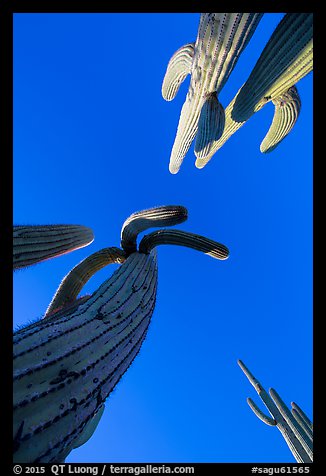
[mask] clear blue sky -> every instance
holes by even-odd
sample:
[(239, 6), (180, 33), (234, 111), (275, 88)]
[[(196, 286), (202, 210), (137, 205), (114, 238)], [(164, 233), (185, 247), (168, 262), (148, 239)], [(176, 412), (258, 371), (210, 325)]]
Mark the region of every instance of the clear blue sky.
[[(66, 462), (291, 462), (295, 461), (279, 431), (264, 424), (253, 414), (245, 401), (249, 395), (265, 410), (257, 394), (237, 365), (240, 357), (266, 388), (274, 387), (288, 405), (293, 400), (312, 416), (312, 72), (297, 84), (303, 105), (298, 122), (288, 137), (269, 155), (260, 154), (259, 146), (272, 120), (273, 106), (269, 103), (228, 140), (203, 170), (196, 169), (192, 145), (177, 175), (169, 174), (168, 164), (181, 109), (189, 84), (188, 76), (175, 99), (168, 103), (161, 97), (161, 85), (170, 56), (182, 45), (196, 39), (200, 13), (107, 14), (14, 14), (14, 224), (45, 224), (66, 223), (87, 225), (93, 229), (96, 240), (89, 246), (14, 274), (14, 325), (22, 324), (43, 314), (63, 276), (78, 262), (93, 252), (107, 246), (119, 246), (121, 224), (134, 211), (165, 204), (179, 204), (188, 208), (189, 220), (178, 227), (222, 242), (230, 248), (229, 260), (218, 261), (193, 250), (171, 246), (158, 248), (159, 280), (157, 303), (147, 337), (139, 354), (106, 402), (106, 409), (95, 434), (90, 441), (69, 455)], [(247, 77), (283, 13), (266, 13), (220, 95), (220, 99), (225, 108)], [(83, 292), (93, 292), (117, 267), (110, 265), (89, 281)]]

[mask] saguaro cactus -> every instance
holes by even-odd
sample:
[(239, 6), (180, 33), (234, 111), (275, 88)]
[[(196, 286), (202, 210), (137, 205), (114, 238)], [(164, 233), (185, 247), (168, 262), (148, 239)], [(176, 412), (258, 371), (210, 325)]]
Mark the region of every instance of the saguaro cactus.
[(293, 127), (299, 115), (301, 103), (295, 84), (313, 69), (313, 13), (287, 13), (281, 20), (261, 54), (248, 79), (240, 89), (225, 110), (225, 124), (223, 132), (220, 137), (210, 142), (205, 151), (206, 155), (196, 153), (197, 159), (195, 164), (197, 168), (203, 168), (216, 152), (251, 116), (269, 102), (274, 102), (275, 112), (272, 125), (261, 145), (261, 152), (270, 152), (283, 140)]
[(94, 239), (93, 231), (87, 227), (79, 225), (23, 225), (23, 226), (13, 226), (13, 269), (20, 269), (40, 262), (72, 251), (84, 247), (92, 242)]
[(192, 142), (197, 134), (195, 149), (197, 157), (206, 156), (206, 155), (212, 141), (218, 140), (224, 130), (224, 110), (217, 97), (236, 64), (240, 55), (248, 43), (262, 17), (263, 13), (201, 13), (199, 27), (196, 42), (187, 44), (176, 51), (168, 64), (162, 87), (162, 94), (164, 99), (171, 101), (176, 95), (182, 82), (188, 74), (191, 74), (190, 84), (185, 103), (182, 108), (176, 136), (171, 155), (169, 169), (172, 174), (177, 173)]
[[(218, 259), (227, 259), (229, 250), (223, 245), (201, 236), (178, 230), (160, 230), (143, 237), (137, 248), (137, 234), (151, 227), (181, 223), (187, 218), (187, 209), (179, 206), (165, 206), (139, 212), (131, 216), (123, 225), (121, 236), (121, 248), (109, 248), (95, 253), (81, 262), (64, 278), (44, 318), (16, 332), (14, 336), (14, 456), (15, 462), (62, 462), (72, 449), (84, 443), (91, 436), (102, 414), (104, 402), (138, 353), (145, 338), (155, 305), (157, 281), (156, 245), (169, 243), (192, 247)], [(112, 262), (123, 263), (91, 296), (77, 297), (85, 282), (99, 269)]]
[(253, 375), (241, 360), (237, 360), (239, 365), (249, 380), (268, 409), (272, 417), (263, 413), (250, 397), (247, 400), (248, 404), (258, 418), (268, 425), (277, 427), (282, 434), (286, 442), (297, 462), (313, 462), (313, 428), (310, 420), (297, 404), (291, 403), (292, 407), (291, 412), (275, 390), (271, 388), (268, 394), (257, 379)]

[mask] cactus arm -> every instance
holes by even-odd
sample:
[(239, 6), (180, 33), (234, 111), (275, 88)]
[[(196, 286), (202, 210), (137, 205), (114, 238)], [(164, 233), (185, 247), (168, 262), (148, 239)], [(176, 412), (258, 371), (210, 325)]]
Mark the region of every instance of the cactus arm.
[(26, 267), (63, 254), (82, 248), (91, 243), (94, 239), (93, 231), (88, 227), (77, 225), (45, 225), (43, 226), (34, 225), (30, 226), (13, 226), (13, 268), (14, 270)]
[(198, 125), (198, 130), (195, 143), (195, 153), (197, 157), (206, 156), (210, 147), (212, 142), (218, 140), (223, 133), (225, 121), (225, 113), (223, 107), (217, 98), (216, 93), (211, 93), (206, 99), (201, 109)]
[(55, 311), (65, 306), (76, 299), (81, 290), (86, 283), (97, 271), (110, 264), (116, 263), (120, 264), (124, 262), (126, 258), (126, 253), (118, 248), (114, 247), (110, 247), (101, 250), (91, 255), (83, 260), (77, 265), (64, 277), (44, 315), (43, 319), (48, 317)]
[(276, 425), (276, 421), (272, 418), (263, 413), (255, 403), (249, 396), (247, 399), (247, 402), (250, 407), (257, 417), (266, 424), (270, 426), (274, 426)]
[(105, 406), (106, 405), (102, 404), (92, 418), (89, 420), (84, 429), (77, 440), (74, 444), (73, 449), (75, 449), (85, 444), (91, 437), (94, 433), (104, 412)]
[(275, 390), (271, 388), (270, 390), (270, 394), (282, 416), (287, 422), (296, 437), (312, 461), (313, 456), (312, 447), (312, 443), (310, 439), (294, 417), (291, 412), (287, 407), (279, 395)]
[(186, 207), (171, 205), (169, 206), (165, 206), (152, 208), (133, 213), (123, 224), (121, 232), (121, 247), (128, 253), (136, 252), (137, 247), (137, 240), (138, 234), (152, 227), (165, 226), (172, 226), (184, 222), (187, 218), (188, 213)]
[(225, 110), (225, 126), (223, 134), (218, 140), (213, 142), (207, 155), (197, 159), (195, 164), (197, 168), (203, 168), (217, 151), (254, 113), (258, 111), (268, 102), (279, 97), (306, 75), (313, 70), (313, 13), (286, 13), (280, 22), (266, 45), (248, 79), (240, 89)]
[(305, 413), (295, 402), (291, 402), (292, 412), (295, 411), (298, 416), (299, 414), (301, 421), (303, 421), (307, 427), (311, 430), (312, 433), (313, 429), (313, 425), (311, 421)]
[[(201, 109), (207, 96), (212, 93), (219, 93), (234, 68), (241, 53), (248, 43), (262, 16), (260, 13), (201, 13), (197, 37), (195, 44), (193, 61), (191, 71), (191, 78), (188, 92), (182, 108), (175, 138), (170, 157), (169, 169), (172, 174), (177, 173), (197, 133)], [(215, 130), (208, 135), (214, 135)]]
[(163, 81), (162, 86), (162, 96), (166, 101), (170, 101), (174, 99), (179, 89), (181, 84), (185, 79), (188, 74), (190, 74), (194, 55), (194, 43), (188, 43), (180, 48), (174, 53), (169, 62), (167, 68)]
[[(146, 255), (134, 252), (118, 269), (111, 278), (105, 281), (91, 297), (71, 314), (66, 315), (62, 312), (61, 317), (51, 322), (44, 320), (32, 329), (24, 329), (14, 335), (14, 434), (16, 438), (15, 462), (50, 462), (64, 459), (73, 447), (82, 431), (120, 379), (138, 353), (145, 336), (154, 309), (157, 283), (157, 270), (155, 254)], [(23, 423), (23, 430), (18, 431)]]
[(202, 252), (214, 258), (223, 260), (229, 257), (229, 251), (226, 246), (202, 236), (192, 233), (179, 230), (167, 230), (163, 229), (151, 233), (143, 237), (139, 245), (139, 251), (146, 254), (150, 253), (152, 249), (158, 245), (167, 244), (172, 245), (170, 244), (188, 247)]
[(293, 86), (280, 96), (272, 100), (275, 108), (272, 124), (260, 146), (260, 151), (263, 153), (268, 153), (274, 150), (283, 139), (287, 136), (294, 126), (298, 118), (301, 107), (301, 103), (297, 88)]

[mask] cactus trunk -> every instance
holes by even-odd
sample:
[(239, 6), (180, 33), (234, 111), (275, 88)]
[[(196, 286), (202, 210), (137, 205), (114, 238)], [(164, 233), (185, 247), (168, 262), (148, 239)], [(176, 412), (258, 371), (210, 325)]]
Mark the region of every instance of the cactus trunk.
[(16, 332), (14, 336), (14, 428), (15, 462), (62, 462), (72, 449), (78, 445), (78, 440), (87, 424), (96, 414), (105, 399), (110, 393), (136, 356), (146, 335), (147, 330), (155, 305), (157, 281), (156, 251), (147, 255), (136, 252), (131, 254), (111, 278), (104, 282), (90, 298), (69, 310), (64, 310)]

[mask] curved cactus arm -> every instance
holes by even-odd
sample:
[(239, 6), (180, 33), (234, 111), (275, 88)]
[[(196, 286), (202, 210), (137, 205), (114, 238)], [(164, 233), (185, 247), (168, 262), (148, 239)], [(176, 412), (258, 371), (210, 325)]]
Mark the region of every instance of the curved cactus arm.
[(293, 86), (280, 96), (272, 100), (275, 108), (272, 124), (260, 146), (260, 151), (263, 153), (268, 153), (274, 150), (283, 139), (287, 136), (294, 126), (298, 118), (301, 107), (301, 102), (299, 94), (296, 87)]
[(193, 61), (194, 53), (194, 49), (195, 43), (188, 43), (180, 48), (174, 53), (169, 62), (167, 68), (163, 81), (162, 86), (162, 96), (166, 101), (170, 101), (174, 99), (182, 83), (185, 79), (188, 74), (190, 74)]
[(221, 136), (223, 132), (225, 123), (225, 113), (222, 104), (218, 101), (216, 93), (213, 93), (208, 95), (202, 107), (198, 124), (198, 130), (195, 143), (195, 155), (198, 157), (206, 156), (208, 152), (212, 142), (218, 140)]
[(138, 234), (148, 229), (149, 228), (161, 226), (172, 226), (183, 222), (187, 220), (188, 214), (187, 209), (182, 206), (171, 205), (167, 206), (156, 207), (140, 211), (132, 214), (123, 224), (121, 232), (121, 247), (129, 254), (137, 250), (137, 240)]
[(282, 416), (286, 421), (296, 437), (304, 449), (307, 454), (312, 460), (313, 454), (312, 442), (307, 435), (305, 431), (294, 417), (291, 412), (283, 401), (279, 395), (275, 390), (271, 388), (269, 392), (278, 409)]
[(276, 28), (261, 54), (248, 79), (240, 89), (225, 110), (225, 126), (223, 134), (218, 140), (213, 142), (207, 155), (196, 160), (196, 168), (202, 168), (210, 161), (212, 157), (224, 144), (254, 113), (258, 111), (268, 102), (279, 97), (306, 75), (313, 70), (313, 13), (286, 13)]
[(296, 411), (296, 415), (299, 415), (302, 422), (303, 421), (307, 427), (311, 430), (312, 433), (313, 429), (313, 425), (312, 422), (302, 409), (294, 402), (291, 402), (292, 412)]
[(90, 228), (79, 225), (23, 225), (23, 226), (13, 226), (13, 269), (15, 270), (33, 265), (51, 258), (59, 256), (86, 246), (94, 240), (94, 236), (93, 232)]
[(114, 247), (109, 247), (96, 252), (83, 260), (77, 265), (64, 277), (44, 315), (43, 319), (47, 318), (59, 309), (74, 301), (86, 283), (97, 271), (110, 264), (116, 263), (120, 264), (124, 262), (126, 258), (126, 253), (118, 248)]
[(91, 438), (95, 431), (103, 414), (105, 408), (105, 404), (103, 403), (96, 412), (92, 418), (88, 422), (85, 427), (82, 431), (81, 434), (71, 449), (75, 449), (83, 445)]
[(177, 245), (192, 248), (196, 250), (201, 251), (214, 258), (223, 260), (229, 257), (229, 249), (224, 245), (200, 235), (180, 230), (167, 230), (163, 229), (151, 233), (143, 237), (139, 245), (139, 252), (147, 254), (151, 252), (152, 249), (158, 245), (167, 244)]
[(275, 419), (270, 417), (263, 413), (255, 403), (249, 396), (247, 399), (247, 402), (250, 407), (257, 417), (266, 424), (270, 426), (276, 426), (277, 423), (276, 423)]

